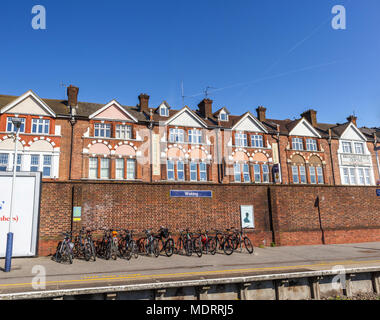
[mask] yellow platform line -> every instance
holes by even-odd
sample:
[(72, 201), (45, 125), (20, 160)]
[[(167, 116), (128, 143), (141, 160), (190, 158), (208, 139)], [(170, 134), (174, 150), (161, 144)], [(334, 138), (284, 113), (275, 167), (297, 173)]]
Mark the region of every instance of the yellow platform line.
[[(147, 278), (167, 277), (172, 276), (180, 276), (203, 275), (217, 274), (228, 273), (232, 273), (254, 271), (277, 270), (281, 270), (303, 268), (309, 268), (321, 266), (342, 265), (359, 264), (363, 264), (380, 263), (380, 260), (357, 261), (351, 260), (345, 260), (347, 261), (324, 262), (316, 264), (306, 265), (285, 266), (269, 267), (256, 268), (234, 269), (224, 270), (204, 271), (184, 272), (178, 273), (160, 274), (156, 274), (146, 275), (136, 274), (121, 276), (109, 276), (93, 278), (83, 279), (57, 280), (53, 281), (39, 282), (39, 286), (43, 284), (75, 283), (97, 281), (102, 281), (107, 280), (111, 281), (115, 280), (128, 279), (133, 280)], [(15, 283), (13, 284), (0, 284), (2, 288), (18, 286), (28, 286), (33, 284), (31, 283)]]

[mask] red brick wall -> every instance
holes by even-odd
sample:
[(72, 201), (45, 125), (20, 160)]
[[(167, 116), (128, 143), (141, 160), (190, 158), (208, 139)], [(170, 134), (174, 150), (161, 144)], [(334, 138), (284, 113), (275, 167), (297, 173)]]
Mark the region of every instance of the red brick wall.
[[(321, 244), (323, 234), (326, 244), (337, 243), (346, 243), (380, 241), (380, 197), (376, 197), (376, 187), (345, 187), (339, 186), (335, 187), (327, 186), (316, 187), (310, 186), (270, 186), (272, 212), (276, 244), (283, 245)], [(318, 208), (317, 196), (320, 200)]]
[[(249, 234), (255, 246), (263, 244), (269, 245), (274, 240), (277, 245), (295, 245), (322, 244), (322, 233), (320, 225), (318, 209), (315, 205), (317, 196), (320, 198), (319, 210), (326, 243), (339, 243), (380, 241), (380, 197), (376, 197), (375, 187), (357, 187), (258, 185), (234, 184), (228, 185), (202, 184), (190, 184), (95, 182), (43, 182), (41, 199), (39, 255), (46, 255), (52, 253), (61, 237), (61, 232), (70, 230), (72, 226), (71, 218), (73, 205), (82, 207), (82, 222), (73, 222), (73, 230), (78, 231), (82, 225), (94, 228), (128, 228), (140, 232), (146, 228), (158, 229), (162, 224), (173, 231), (188, 228), (194, 231), (208, 229), (222, 229), (240, 226), (240, 205), (254, 205), (255, 230)], [(170, 198), (169, 193), (171, 189), (180, 190), (213, 190), (213, 198)]]

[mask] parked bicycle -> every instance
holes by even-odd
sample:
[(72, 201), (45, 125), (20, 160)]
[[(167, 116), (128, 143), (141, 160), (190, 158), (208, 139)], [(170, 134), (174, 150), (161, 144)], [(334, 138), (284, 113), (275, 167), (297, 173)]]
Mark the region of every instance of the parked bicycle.
[(138, 258), (138, 248), (137, 244), (135, 240), (133, 240), (133, 230), (130, 230), (124, 229), (121, 234), (120, 237), (118, 244), (118, 248), (120, 256), (125, 258), (129, 261), (133, 255), (134, 259)]
[(71, 232), (61, 233), (65, 237), (62, 241), (61, 240), (57, 246), (56, 252), (53, 257), (53, 259), (57, 262), (61, 263), (62, 262), (66, 262), (68, 261), (71, 265), (73, 262), (74, 257), (73, 253), (73, 249), (74, 245), (71, 240), (72, 236)]
[(96, 251), (98, 256), (104, 258), (108, 261), (111, 257), (114, 261), (115, 260), (117, 259), (118, 251), (118, 247), (117, 230), (111, 229), (100, 229), (104, 231), (103, 238), (97, 242)]
[(243, 249), (243, 245), (250, 255), (251, 254), (252, 254), (254, 250), (254, 248), (249, 238), (245, 235), (244, 230), (244, 228), (240, 230), (239, 230), (235, 228), (233, 229), (232, 230), (233, 233), (232, 238), (231, 236), (234, 246), (234, 250), (237, 251), (240, 247), (240, 251), (241, 253)]
[(159, 242), (160, 252), (165, 251), (166, 256), (170, 257), (171, 256), (172, 256), (175, 250), (175, 244), (168, 229), (162, 226), (161, 226), (156, 237), (157, 238)]
[(232, 254), (234, 250), (234, 246), (230, 233), (230, 229), (226, 229), (225, 233), (219, 230), (213, 229), (216, 233), (215, 238), (214, 236), (215, 242), (215, 247), (211, 253), (214, 254), (219, 250), (222, 250), (226, 255), (230, 255)]
[(175, 250), (177, 254), (181, 254), (182, 255), (186, 254), (187, 256), (191, 256), (193, 252), (193, 247), (191, 235), (188, 228), (185, 230), (180, 230), (180, 235), (177, 241), (176, 250)]
[(158, 257), (160, 253), (159, 244), (159, 242), (157, 238), (153, 236), (152, 229), (146, 229), (142, 231), (145, 233), (145, 237), (141, 238), (138, 240), (138, 244), (139, 252), (143, 253), (144, 254), (149, 255), (153, 254), (156, 257)]
[(96, 258), (96, 254), (94, 245), (91, 234), (91, 231), (87, 230), (87, 232), (84, 227), (83, 227), (75, 238), (73, 252), (75, 258), (84, 257), (85, 261), (89, 261), (92, 257), (95, 262)]
[(206, 231), (202, 233), (200, 229), (199, 232), (198, 230), (199, 234), (201, 234), (202, 248), (204, 253), (207, 254), (209, 253), (214, 254), (216, 253), (215, 246), (216, 248), (216, 242), (215, 238), (209, 235), (209, 231), (208, 230), (204, 230)]

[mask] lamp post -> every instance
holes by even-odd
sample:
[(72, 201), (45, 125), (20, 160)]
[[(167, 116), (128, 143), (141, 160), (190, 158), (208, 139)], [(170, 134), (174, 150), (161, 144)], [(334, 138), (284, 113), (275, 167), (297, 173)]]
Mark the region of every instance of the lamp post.
[(15, 130), (16, 130), (15, 137), (15, 149), (13, 163), (13, 174), (11, 192), (10, 214), (9, 223), (9, 228), (7, 236), (6, 254), (5, 263), (5, 272), (10, 272), (11, 268), (11, 264), (13, 244), (13, 234), (11, 231), (11, 226), (12, 218), (14, 207), (14, 188), (16, 175), (17, 159), (17, 145), (19, 133), (19, 130), (22, 124), (22, 120), (18, 118), (12, 118), (12, 122)]

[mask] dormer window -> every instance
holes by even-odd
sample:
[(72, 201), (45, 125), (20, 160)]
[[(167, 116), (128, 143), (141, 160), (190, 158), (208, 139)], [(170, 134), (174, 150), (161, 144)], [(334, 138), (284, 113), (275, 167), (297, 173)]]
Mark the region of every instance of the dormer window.
[(169, 111), (167, 107), (165, 106), (161, 106), (160, 109), (160, 116), (168, 117), (169, 115)]
[(228, 121), (228, 114), (224, 112), (221, 112), (219, 117), (220, 119), (220, 121)]

